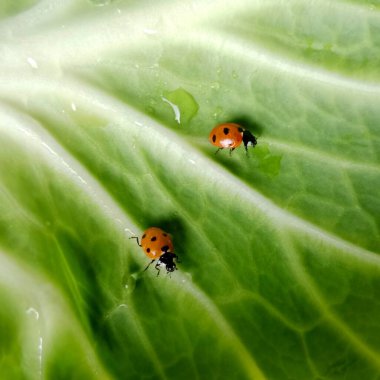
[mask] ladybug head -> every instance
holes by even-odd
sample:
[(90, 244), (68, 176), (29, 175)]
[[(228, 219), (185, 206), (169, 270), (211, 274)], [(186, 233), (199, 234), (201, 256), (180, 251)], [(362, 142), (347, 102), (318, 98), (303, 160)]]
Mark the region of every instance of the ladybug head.
[(251, 144), (253, 148), (257, 144), (257, 140), (255, 136), (249, 131), (248, 130), (244, 130), (243, 133), (243, 141), (245, 149), (247, 152), (247, 148), (248, 144)]
[(167, 273), (172, 272), (177, 269), (176, 264), (174, 261), (177, 257), (178, 256), (173, 253), (167, 251), (161, 255), (158, 261), (158, 264), (164, 264), (166, 267)]

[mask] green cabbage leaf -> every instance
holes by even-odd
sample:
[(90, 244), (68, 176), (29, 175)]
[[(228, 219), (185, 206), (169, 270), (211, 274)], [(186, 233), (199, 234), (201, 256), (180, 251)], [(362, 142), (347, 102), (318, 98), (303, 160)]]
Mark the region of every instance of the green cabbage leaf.
[[(380, 1), (373, 1), (171, 0), (1, 0), (0, 13), (0, 377), (7, 380), (76, 379), (236, 379), (279, 380), (380, 380)], [(178, 270), (168, 276), (163, 268), (157, 278), (154, 265), (142, 273), (149, 260), (133, 238), (152, 225), (171, 233), (179, 260)], [(218, 151), (207, 140), (213, 126), (227, 122), (237, 122), (257, 136), (256, 148)]]

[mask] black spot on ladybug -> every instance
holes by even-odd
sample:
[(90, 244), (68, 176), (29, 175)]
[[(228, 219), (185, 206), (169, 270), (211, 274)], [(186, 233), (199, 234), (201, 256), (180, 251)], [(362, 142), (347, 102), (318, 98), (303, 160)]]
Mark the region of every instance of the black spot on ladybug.
[(145, 250), (149, 253), (150, 252), (150, 248), (148, 248)]
[(215, 133), (212, 137), (212, 141), (215, 142), (216, 141), (216, 137)]
[(225, 135), (228, 135), (230, 130), (228, 129), (230, 128), (224, 128), (223, 131)]
[(146, 236), (146, 235), (145, 233), (142, 237), (143, 240)]
[(161, 247), (161, 251), (163, 252), (167, 252), (169, 250), (169, 246), (168, 245), (164, 245), (166, 246)]
[(157, 237), (155, 236), (151, 238), (151, 241), (156, 241), (157, 239)]
[(161, 234), (166, 237), (168, 235), (165, 233)]

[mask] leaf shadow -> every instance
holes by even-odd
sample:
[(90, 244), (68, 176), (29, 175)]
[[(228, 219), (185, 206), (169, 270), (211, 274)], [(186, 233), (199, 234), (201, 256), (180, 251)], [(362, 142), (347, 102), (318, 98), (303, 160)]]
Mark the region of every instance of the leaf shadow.
[(157, 218), (151, 219), (149, 226), (153, 226), (158, 227), (162, 229), (171, 235), (173, 241), (175, 253), (181, 258), (185, 250), (187, 238), (187, 234), (185, 224), (181, 218), (175, 215), (171, 217), (161, 218)]
[(265, 129), (264, 125), (250, 116), (248, 115), (243, 114), (241, 115), (236, 115), (236, 117), (232, 117), (231, 121), (240, 125), (244, 128), (248, 130), (257, 137), (262, 135)]

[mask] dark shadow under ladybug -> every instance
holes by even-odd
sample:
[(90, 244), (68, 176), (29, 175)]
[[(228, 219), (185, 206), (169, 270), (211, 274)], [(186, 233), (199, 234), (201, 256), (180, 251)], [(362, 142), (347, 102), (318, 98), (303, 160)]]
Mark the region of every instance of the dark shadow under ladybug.
[(251, 117), (246, 115), (236, 115), (236, 117), (232, 117), (231, 120), (232, 122), (240, 125), (249, 130), (253, 134), (257, 137), (259, 137), (263, 134), (264, 130), (265, 129), (263, 125), (258, 122)]

